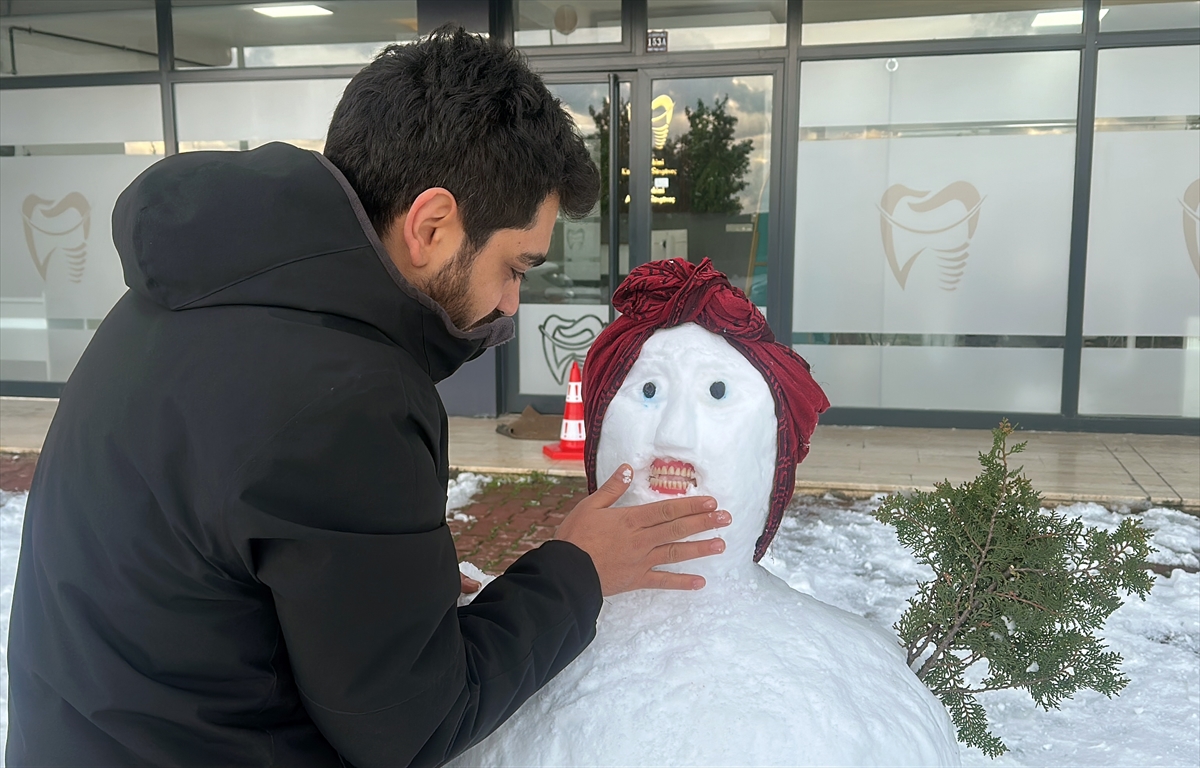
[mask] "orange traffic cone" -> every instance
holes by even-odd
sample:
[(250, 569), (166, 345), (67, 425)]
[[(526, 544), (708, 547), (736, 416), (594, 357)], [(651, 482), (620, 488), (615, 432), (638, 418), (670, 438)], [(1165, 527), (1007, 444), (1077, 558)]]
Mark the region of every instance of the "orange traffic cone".
[(584, 409), (581, 392), (582, 386), (580, 369), (577, 362), (572, 362), (569, 378), (568, 387), (559, 443), (543, 446), (543, 454), (554, 460), (583, 460), (585, 440)]

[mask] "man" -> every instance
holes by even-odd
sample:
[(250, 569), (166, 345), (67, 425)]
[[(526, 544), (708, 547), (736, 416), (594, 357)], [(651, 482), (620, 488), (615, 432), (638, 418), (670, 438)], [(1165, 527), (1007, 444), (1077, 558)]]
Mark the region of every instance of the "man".
[(709, 498), (621, 510), (609, 509), (629, 480), (623, 470), (570, 513), (554, 540), (523, 557), (464, 609), (453, 607), (461, 586), (445, 513), (447, 419), (433, 385), (485, 347), (511, 338), (522, 273), (544, 260), (557, 214), (582, 215), (595, 204), (599, 176), (564, 111), (511, 49), (455, 30), (442, 30), (419, 44), (388, 49), (350, 83), (331, 122), (325, 157), (276, 143), (247, 153), (198, 153), (167, 158), (141, 175), (118, 199), (112, 227), (130, 289), (105, 320), (64, 390), (29, 497), (11, 621), (8, 765), (436, 765), (489, 733), (589, 643), (603, 595), (644, 587), (699, 589), (700, 578), (652, 568), (720, 551), (721, 540), (670, 543), (729, 522)]

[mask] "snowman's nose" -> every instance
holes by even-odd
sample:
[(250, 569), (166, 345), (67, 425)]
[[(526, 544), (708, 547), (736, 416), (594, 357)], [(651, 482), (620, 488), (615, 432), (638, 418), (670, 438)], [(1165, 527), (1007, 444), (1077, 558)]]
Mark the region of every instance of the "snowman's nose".
[(660, 455), (670, 455), (674, 453), (686, 453), (696, 449), (697, 438), (696, 421), (699, 415), (693, 403), (686, 398), (677, 397), (669, 400), (663, 412), (655, 434), (655, 445)]

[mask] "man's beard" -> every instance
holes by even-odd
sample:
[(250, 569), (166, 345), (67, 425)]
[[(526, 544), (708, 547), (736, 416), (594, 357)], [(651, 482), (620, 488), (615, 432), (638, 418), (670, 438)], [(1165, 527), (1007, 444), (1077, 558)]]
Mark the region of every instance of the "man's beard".
[(443, 308), (456, 328), (466, 331), (476, 329), (505, 315), (497, 309), (478, 321), (474, 320), (470, 289), (470, 277), (479, 249), (471, 249), (465, 244), (423, 288), (423, 291)]

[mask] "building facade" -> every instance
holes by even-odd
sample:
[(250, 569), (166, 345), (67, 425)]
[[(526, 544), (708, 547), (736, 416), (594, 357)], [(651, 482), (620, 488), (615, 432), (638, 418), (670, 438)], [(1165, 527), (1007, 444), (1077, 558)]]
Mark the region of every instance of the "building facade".
[(1200, 433), (1200, 2), (1193, 0), (319, 0), (313, 3), (188, 0), (5, 0), (0, 5), (0, 384), (5, 394), (55, 396), (124, 285), (108, 226), (115, 197), (144, 168), (172, 152), (248, 149), (275, 140), (320, 150), (329, 118), (349, 78), (385, 44), (409, 42), (450, 20), (521, 48), (574, 118), (604, 176), (601, 202), (589, 218), (557, 223), (549, 260), (524, 283), (516, 341), (475, 361), (440, 386), (449, 412), (468, 415), (561, 408), (568, 370), (612, 317), (610, 293), (632, 266), (659, 258), (709, 259), (762, 308), (775, 334), (807, 358), (833, 404), (824, 423), (989, 427), (1005, 416), (1027, 428)]

